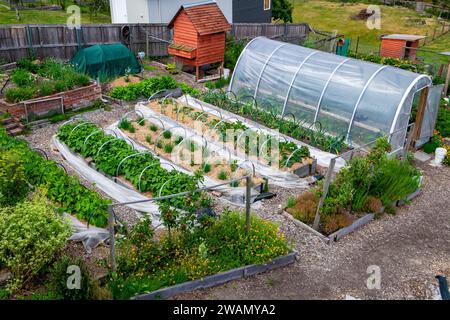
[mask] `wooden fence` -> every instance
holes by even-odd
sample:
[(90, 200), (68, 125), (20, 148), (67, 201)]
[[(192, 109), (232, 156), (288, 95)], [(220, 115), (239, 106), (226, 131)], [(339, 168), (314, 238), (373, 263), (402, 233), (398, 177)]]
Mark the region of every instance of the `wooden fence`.
[[(31, 56), (40, 58), (49, 56), (64, 59), (70, 59), (79, 48), (97, 44), (103, 44), (123, 42), (122, 31), (123, 24), (87, 24), (78, 29), (70, 29), (65, 25), (10, 25), (0, 26), (0, 57), (10, 62), (16, 61), (22, 58)], [(130, 29), (130, 35), (129, 42), (131, 50), (135, 52), (142, 51), (147, 52), (149, 56), (167, 56), (167, 48), (172, 38), (172, 34), (165, 24), (127, 24)], [(299, 43), (308, 36), (309, 28), (308, 24), (233, 24), (230, 34), (237, 39), (249, 39), (259, 36), (265, 36), (279, 40)]]

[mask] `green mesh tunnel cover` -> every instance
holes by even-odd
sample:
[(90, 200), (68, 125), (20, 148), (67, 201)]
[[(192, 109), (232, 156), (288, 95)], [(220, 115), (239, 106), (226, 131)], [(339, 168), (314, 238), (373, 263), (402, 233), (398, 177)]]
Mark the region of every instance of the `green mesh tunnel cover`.
[(94, 78), (106, 79), (109, 78), (114, 78), (125, 74), (127, 69), (133, 74), (139, 73), (142, 69), (135, 56), (127, 47), (119, 43), (117, 44), (94, 45), (80, 50), (73, 56), (71, 63), (77, 71), (87, 74)]

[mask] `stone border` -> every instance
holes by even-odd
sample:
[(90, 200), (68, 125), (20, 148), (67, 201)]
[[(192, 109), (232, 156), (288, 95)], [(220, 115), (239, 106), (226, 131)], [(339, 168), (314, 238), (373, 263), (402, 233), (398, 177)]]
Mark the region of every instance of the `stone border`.
[(178, 294), (184, 293), (198, 289), (202, 289), (220, 285), (231, 281), (241, 279), (291, 264), (296, 261), (297, 252), (293, 251), (287, 255), (275, 258), (271, 261), (265, 264), (255, 265), (249, 265), (209, 276), (204, 278), (191, 281), (160, 289), (146, 294), (135, 295), (131, 300), (149, 300), (166, 299)]
[[(298, 226), (312, 233), (318, 237), (327, 244), (331, 244), (333, 242), (337, 242), (341, 238), (346, 235), (356, 230), (374, 220), (376, 214), (384, 213), (385, 207), (382, 207), (380, 211), (376, 213), (368, 213), (354, 221), (352, 224), (337, 231), (327, 236), (326, 236), (314, 229), (308, 225), (294, 218), (294, 217), (284, 210), (280, 212), (284, 217), (291, 221)], [(419, 188), (414, 192), (407, 196), (404, 200), (400, 200), (396, 201), (392, 204), (393, 206), (400, 207), (404, 205), (421, 194), (421, 189)]]

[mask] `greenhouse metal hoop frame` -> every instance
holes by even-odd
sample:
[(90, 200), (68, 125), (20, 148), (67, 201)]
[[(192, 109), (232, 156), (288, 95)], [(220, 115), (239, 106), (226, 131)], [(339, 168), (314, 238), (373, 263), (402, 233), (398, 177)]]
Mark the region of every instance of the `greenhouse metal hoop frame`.
[[(413, 88), (418, 82), (419, 80), (430, 77), (426, 75), (418, 75), (410, 84), (404, 93), (400, 101), (393, 119), (389, 133), (389, 137), (392, 137), (395, 130), (396, 122), (400, 114), (401, 108)], [(389, 66), (384, 65), (380, 65), (380, 67), (373, 73), (364, 86), (354, 107), (352, 116), (350, 120), (346, 138), (346, 141), (349, 142), (350, 131), (353, 126), (357, 109), (368, 87), (377, 74)], [(315, 51), (308, 54), (300, 64), (297, 69), (290, 83), (286, 96), (281, 114), (283, 118), (290, 95), (291, 91), (297, 77), (305, 63), (314, 55), (320, 53), (320, 51)], [(319, 113), (322, 100), (328, 86), (336, 72), (344, 65), (353, 59), (347, 58), (336, 66), (330, 75), (323, 89), (317, 105), (314, 121), (316, 121)], [(277, 51), (289, 43), (285, 43), (277, 46), (268, 56), (264, 63), (258, 78), (253, 97), (256, 98), (262, 77), (267, 66), (274, 55)], [(236, 63), (235, 70), (237, 70), (244, 55), (252, 43), (258, 39), (264, 38), (266, 37), (256, 37), (247, 43)], [(228, 92), (233, 92), (232, 87), (235, 78), (236, 72), (233, 72), (227, 93)], [(414, 92), (419, 91), (431, 85), (426, 85)]]

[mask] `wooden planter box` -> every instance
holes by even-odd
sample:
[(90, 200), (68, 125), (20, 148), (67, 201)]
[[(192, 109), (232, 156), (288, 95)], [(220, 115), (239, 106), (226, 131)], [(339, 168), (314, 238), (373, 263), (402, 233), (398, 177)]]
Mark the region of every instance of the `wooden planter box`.
[(89, 105), (96, 100), (101, 98), (101, 86), (93, 81), (90, 85), (63, 92), (61, 92), (48, 96), (41, 97), (28, 100), (12, 104), (2, 99), (0, 101), (0, 111), (7, 112), (13, 116), (13, 117), (25, 119), (28, 121), (32, 121), (34, 117), (44, 117), (47, 115), (51, 116), (56, 113), (64, 113), (65, 110)]
[(257, 265), (249, 265), (209, 276), (204, 278), (186, 282), (172, 286), (164, 288), (145, 294), (138, 295), (132, 298), (134, 300), (147, 300), (166, 299), (178, 294), (192, 291), (198, 289), (202, 289), (220, 285), (230, 281), (241, 279), (281, 267), (294, 263), (296, 259), (297, 252), (292, 252), (285, 256), (278, 257), (265, 264)]

